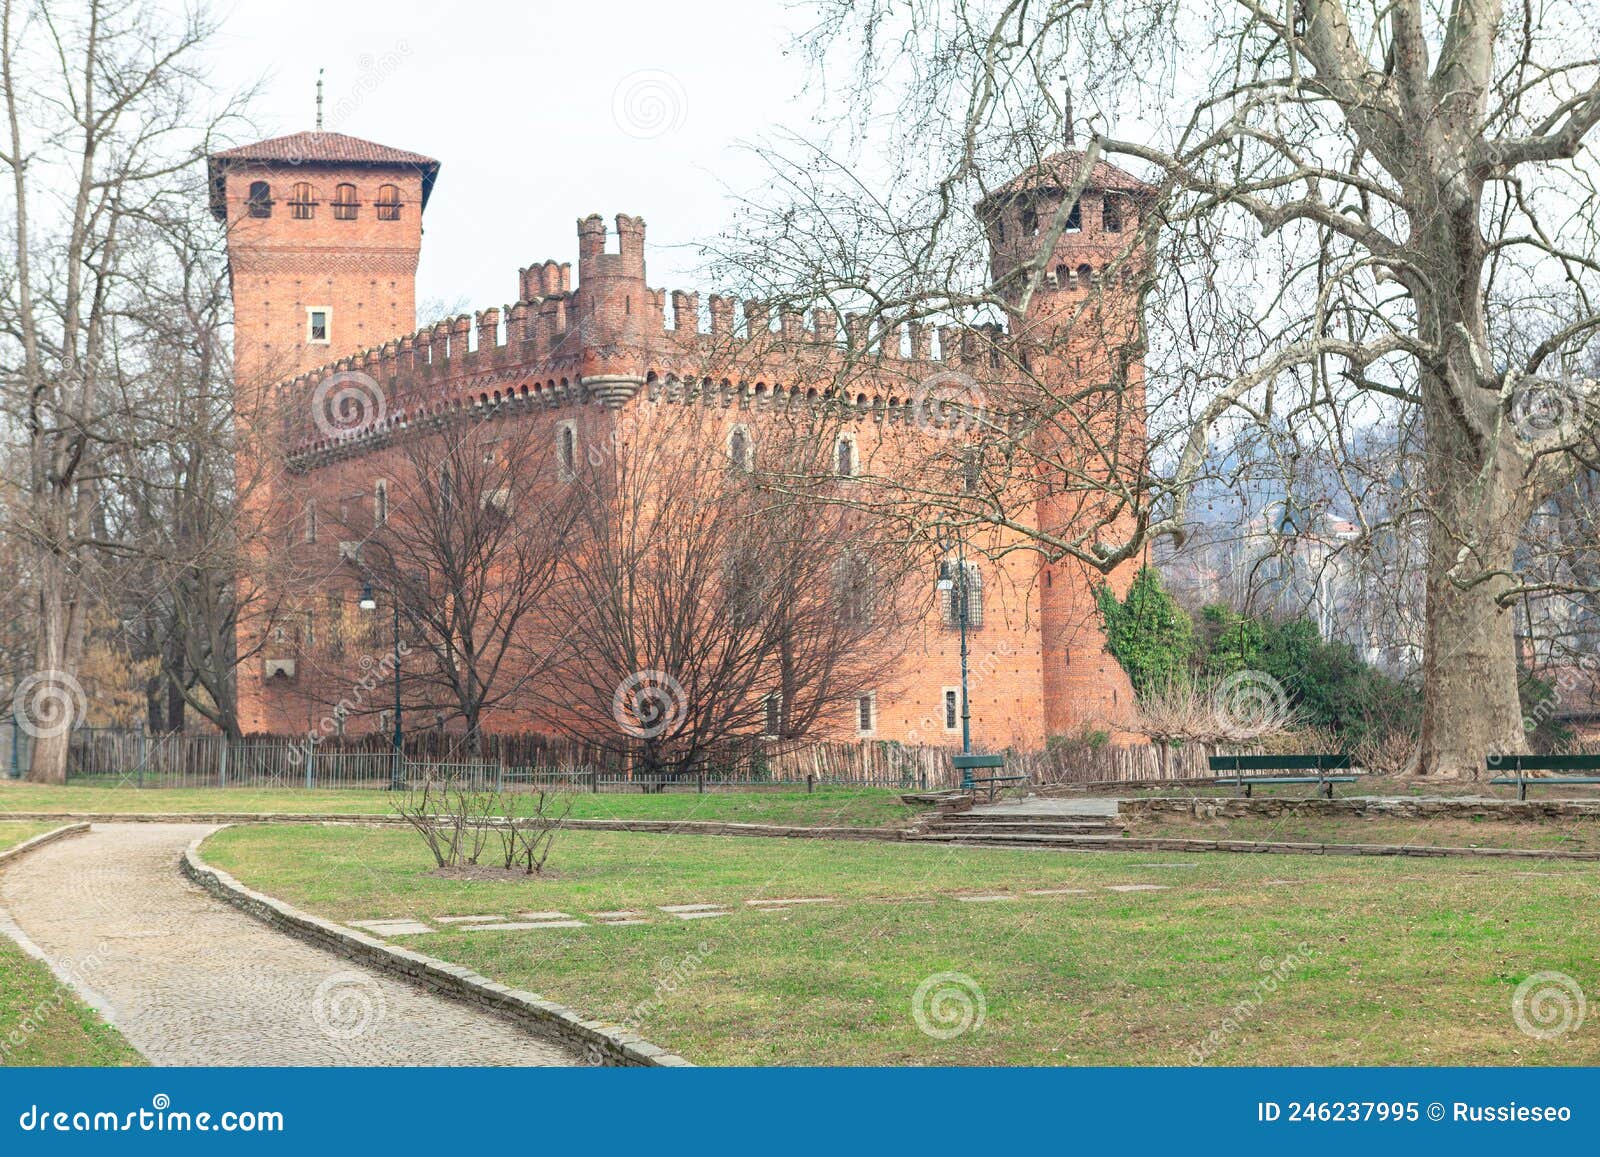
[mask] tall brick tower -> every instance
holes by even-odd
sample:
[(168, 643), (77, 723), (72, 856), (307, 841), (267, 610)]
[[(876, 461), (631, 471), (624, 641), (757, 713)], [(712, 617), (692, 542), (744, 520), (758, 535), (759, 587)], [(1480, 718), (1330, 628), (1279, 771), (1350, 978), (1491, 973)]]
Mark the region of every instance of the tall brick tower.
[(253, 400), (272, 384), (415, 329), (415, 279), (422, 234), (421, 218), (440, 166), (433, 158), (332, 132), (303, 132), (222, 151), (209, 157), (211, 210), (228, 228), (228, 253), (235, 317), (235, 371), (241, 414), (254, 413)]
[[(1085, 154), (1070, 149), (1049, 156), (985, 198), (978, 208), (987, 228), (993, 281), (1013, 304), (1010, 331), (1026, 353), (1032, 373), (1074, 404), (1048, 435), (1064, 444), (1042, 449), (1041, 459), (1064, 466), (1069, 478), (1041, 478), (1040, 523), (1063, 534), (1104, 521), (1104, 539), (1119, 540), (1132, 533), (1131, 518), (1111, 495), (1097, 492), (1095, 479), (1135, 480), (1144, 468), (1145, 412), (1142, 363), (1130, 345), (1135, 333), (1137, 284), (1147, 257), (1138, 241), (1140, 217), (1154, 189), (1106, 161), (1093, 164), (1084, 180)], [(1092, 591), (1104, 582), (1123, 595), (1141, 560), (1128, 560), (1107, 575), (1072, 559), (1042, 565), (1039, 580), (1045, 722), (1048, 734), (1066, 734), (1086, 723), (1123, 717), (1133, 703), (1132, 688), (1106, 645)], [(1061, 206), (1081, 179), (1085, 182), (1076, 203), (1067, 209), (1066, 228), (1044, 262), (1044, 275), (1024, 307), (1022, 267), (1037, 257)], [(1102, 383), (1115, 383), (1104, 391), (1084, 389)]]
[[(272, 672), (293, 676), (293, 660), (283, 658), (281, 607), (292, 597), (286, 550), (314, 537), (315, 514), (280, 474), (280, 439), (290, 416), (274, 406), (287, 379), (415, 330), (415, 280), (422, 234), (421, 218), (440, 166), (433, 158), (336, 133), (316, 131), (276, 138), (219, 152), (208, 158), (211, 212), (225, 225), (235, 324), (234, 345), (237, 487), (249, 552), (239, 578), (239, 617), (235, 625), (237, 713), (243, 732), (266, 731), (277, 723), (266, 708), (264, 684)], [(363, 405), (383, 405), (383, 398), (362, 397)]]

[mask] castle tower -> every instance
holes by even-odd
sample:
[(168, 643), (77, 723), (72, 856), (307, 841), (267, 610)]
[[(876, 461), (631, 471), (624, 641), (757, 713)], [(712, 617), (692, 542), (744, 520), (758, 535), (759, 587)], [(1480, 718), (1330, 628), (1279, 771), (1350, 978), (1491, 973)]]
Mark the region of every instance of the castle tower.
[(281, 479), (278, 443), (292, 416), (274, 407), (280, 382), (410, 332), (415, 328), (415, 280), (422, 234), (421, 217), (440, 167), (432, 158), (336, 133), (316, 131), (276, 138), (219, 152), (208, 158), (211, 212), (227, 226), (227, 248), (235, 324), (236, 483), (248, 551), (239, 576), (236, 695), (239, 721), (244, 733), (285, 729), (285, 718), (273, 712), (267, 682), (280, 676), (294, 677), (295, 664), (283, 639), (283, 616), (298, 594), (284, 560), (313, 540), (316, 515), (306, 496)]
[[(1060, 395), (1083, 398), (1051, 437), (1081, 444), (1041, 448), (1041, 460), (1066, 465), (1070, 478), (1041, 478), (1040, 523), (1063, 534), (1104, 520), (1103, 538), (1121, 541), (1133, 531), (1131, 516), (1119, 510), (1115, 498), (1097, 491), (1094, 478), (1137, 479), (1144, 467), (1145, 415), (1142, 362), (1130, 345), (1136, 334), (1137, 287), (1147, 260), (1138, 226), (1154, 189), (1112, 164), (1097, 161), (1085, 174), (1085, 154), (1069, 149), (1042, 160), (984, 199), (978, 208), (988, 234), (993, 283), (1013, 308), (1008, 327), (1035, 376)], [(1104, 583), (1122, 596), (1142, 560), (1129, 560), (1107, 575), (1070, 558), (1040, 566), (1039, 585), (1046, 731), (1067, 734), (1085, 724), (1123, 719), (1133, 704), (1132, 688), (1114, 658), (1108, 653), (1092, 591)], [(1036, 261), (1070, 192), (1083, 180), (1077, 202), (1067, 207), (1066, 226), (1043, 261), (1043, 274), (1024, 305), (1030, 262)], [(1115, 382), (1115, 388), (1083, 394), (1082, 387)]]
[(219, 152), (208, 158), (211, 211), (227, 225), (228, 256), (235, 317), (235, 371), (241, 416), (255, 414), (261, 392), (277, 382), (412, 331), (415, 326), (415, 279), (422, 234), (421, 217), (439, 170), (437, 160), (330, 131), (293, 134)]
[(644, 219), (623, 214), (616, 215), (617, 252), (607, 252), (607, 232), (602, 216), (594, 214), (578, 221), (579, 269), (576, 322), (581, 341), (579, 370), (582, 384), (610, 408), (620, 407), (645, 383), (643, 357), (647, 334), (659, 333), (663, 322), (662, 309), (647, 286), (644, 259), (645, 225)]

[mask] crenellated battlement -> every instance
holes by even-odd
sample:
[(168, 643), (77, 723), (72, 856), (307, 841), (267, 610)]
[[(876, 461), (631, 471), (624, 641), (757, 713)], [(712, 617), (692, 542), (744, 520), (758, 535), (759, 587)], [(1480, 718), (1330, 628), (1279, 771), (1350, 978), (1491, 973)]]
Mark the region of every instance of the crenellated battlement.
[[(277, 390), (282, 436), (292, 466), (308, 465), (328, 454), (356, 452), (417, 422), (434, 422), (451, 415), (493, 412), (500, 406), (624, 405), (642, 391), (647, 401), (693, 400), (715, 395), (731, 405), (786, 409), (800, 403), (844, 405), (861, 417), (894, 422), (915, 388), (935, 374), (957, 371), (981, 380), (1003, 367), (1004, 327), (937, 325), (916, 321), (887, 325), (820, 305), (806, 309), (707, 293), (703, 317), (699, 291), (650, 288), (645, 277), (645, 221), (626, 214), (616, 215), (614, 236), (599, 213), (577, 220), (578, 256), (576, 286), (571, 264), (548, 260), (518, 270), (516, 302), (450, 318), (286, 381)], [(1085, 260), (1046, 271), (1045, 287), (1057, 296), (1103, 291), (1117, 269), (1121, 285), (1132, 285), (1129, 265), (1105, 254), (1098, 266)], [(317, 413), (341, 396), (330, 381), (365, 398), (356, 421), (350, 411)]]

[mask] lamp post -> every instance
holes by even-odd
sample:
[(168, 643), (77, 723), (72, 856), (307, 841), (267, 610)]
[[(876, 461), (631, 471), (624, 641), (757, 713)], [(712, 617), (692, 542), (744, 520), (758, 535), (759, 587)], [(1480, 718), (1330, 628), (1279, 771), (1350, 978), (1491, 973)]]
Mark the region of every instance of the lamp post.
[[(394, 708), (390, 791), (400, 791), (405, 789), (403, 770), (401, 676), (400, 621), (400, 610), (397, 598), (390, 589), (393, 619)], [(364, 586), (358, 605), (363, 612), (376, 612), (378, 605), (372, 584), (368, 582)]]
[[(948, 536), (941, 531), (938, 541), (942, 551), (947, 551), (952, 538), (957, 556), (955, 578), (948, 576), (946, 560), (941, 559), (936, 586), (937, 590), (950, 593), (956, 604), (960, 644), (960, 669), (961, 679), (960, 698), (963, 756), (971, 756), (970, 714), (968, 690), (968, 581), (964, 558), (964, 541), (958, 529), (952, 528)], [(962, 787), (967, 790), (974, 786), (970, 767), (962, 767)]]

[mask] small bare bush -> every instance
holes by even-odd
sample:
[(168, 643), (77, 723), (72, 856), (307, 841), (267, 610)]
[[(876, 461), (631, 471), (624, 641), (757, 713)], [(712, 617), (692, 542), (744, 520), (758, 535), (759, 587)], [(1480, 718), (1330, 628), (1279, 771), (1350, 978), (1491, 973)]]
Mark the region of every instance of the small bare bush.
[(453, 777), (430, 777), (408, 791), (395, 810), (422, 837), (439, 868), (455, 868), (478, 865), (487, 850), (494, 848), (499, 865), (508, 871), (519, 868), (529, 875), (541, 874), (549, 857), (556, 834), (564, 824), (572, 808), (571, 798), (540, 789), (524, 791), (472, 787)]

